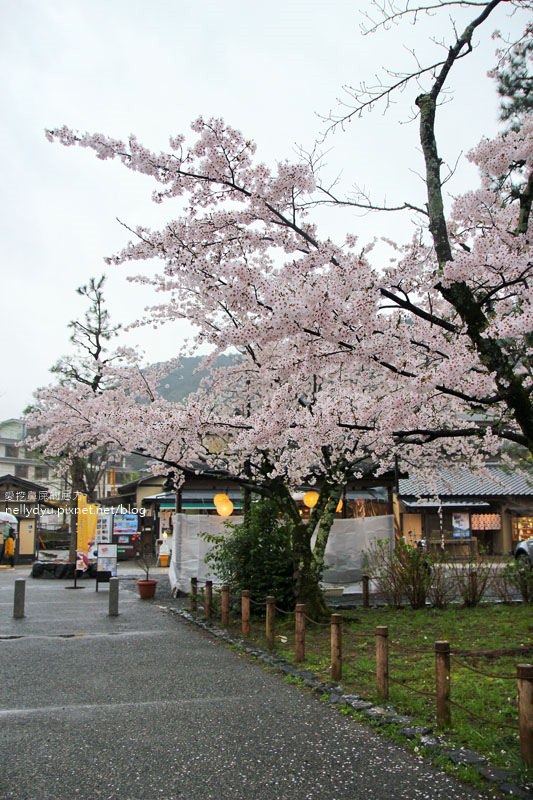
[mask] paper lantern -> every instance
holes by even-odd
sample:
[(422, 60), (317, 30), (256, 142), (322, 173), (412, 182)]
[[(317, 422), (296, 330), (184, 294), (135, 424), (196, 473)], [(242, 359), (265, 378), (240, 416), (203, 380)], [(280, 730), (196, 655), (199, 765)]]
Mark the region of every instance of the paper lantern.
[(340, 513), (342, 511), (343, 505), (343, 501), (344, 500), (340, 499), (337, 505), (336, 509), (336, 513)]
[(224, 503), (229, 501), (229, 498), (227, 494), (223, 493), (219, 493), (214, 496), (213, 500), (215, 507), (220, 503)]
[(310, 509), (315, 507), (319, 498), (318, 492), (314, 491), (309, 491), (304, 494), (303, 501), (304, 505)]
[(228, 497), (225, 501), (219, 501), (216, 506), (217, 513), (223, 517), (227, 517), (231, 515), (234, 509), (234, 505)]

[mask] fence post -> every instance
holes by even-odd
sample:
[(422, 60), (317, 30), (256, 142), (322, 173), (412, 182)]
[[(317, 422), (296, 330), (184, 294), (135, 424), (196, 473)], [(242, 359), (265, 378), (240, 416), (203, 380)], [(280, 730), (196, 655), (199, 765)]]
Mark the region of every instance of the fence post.
[(369, 575), (362, 575), (362, 583), (363, 605), (364, 608), (369, 608), (370, 603), (369, 602)]
[(389, 687), (388, 683), (389, 673), (389, 655), (388, 630), (388, 626), (376, 626), (376, 667), (377, 689), (378, 694), (384, 699), (388, 699), (389, 695)]
[(207, 621), (211, 619), (212, 605), (212, 595), (213, 583), (211, 580), (207, 580), (205, 584), (204, 610)]
[(451, 724), (451, 712), (450, 699), (451, 695), (450, 676), (450, 646), (448, 641), (435, 641), (436, 687), (436, 698), (437, 724), (441, 727), (447, 726)]
[(119, 616), (119, 577), (111, 577), (109, 581), (109, 601), (108, 616)]
[(342, 615), (338, 614), (331, 614), (331, 635), (330, 639), (331, 649), (331, 668), (330, 672), (332, 680), (340, 680), (342, 676)]
[(295, 611), (295, 662), (303, 662), (305, 658), (305, 604), (296, 604)]
[(241, 630), (243, 635), (248, 636), (250, 632), (250, 590), (242, 590), (241, 595)]
[(192, 611), (196, 612), (198, 605), (198, 578), (194, 576), (191, 580), (191, 607)]
[(472, 606), (475, 606), (477, 603), (478, 592), (477, 577), (477, 572), (473, 570), (469, 570), (469, 590), (471, 601)]
[(230, 589), (229, 585), (223, 585), (221, 588), (221, 622), (223, 626), (229, 626), (229, 611)]
[(266, 628), (265, 633), (268, 646), (271, 650), (274, 646), (275, 640), (275, 596), (266, 596)]
[(25, 587), (26, 583), (25, 579), (16, 579), (14, 585), (14, 602), (13, 617), (16, 619), (24, 618), (25, 614)]
[(529, 767), (533, 766), (533, 664), (522, 664), (517, 666), (518, 689), (519, 699), (519, 721), (520, 753), (523, 760)]

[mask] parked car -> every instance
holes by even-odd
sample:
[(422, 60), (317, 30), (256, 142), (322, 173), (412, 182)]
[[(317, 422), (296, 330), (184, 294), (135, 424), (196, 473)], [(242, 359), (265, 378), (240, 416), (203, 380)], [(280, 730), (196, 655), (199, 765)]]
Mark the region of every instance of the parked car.
[(514, 552), (515, 559), (523, 563), (529, 563), (533, 568), (533, 538), (531, 538), (526, 540), (520, 541), (517, 545)]

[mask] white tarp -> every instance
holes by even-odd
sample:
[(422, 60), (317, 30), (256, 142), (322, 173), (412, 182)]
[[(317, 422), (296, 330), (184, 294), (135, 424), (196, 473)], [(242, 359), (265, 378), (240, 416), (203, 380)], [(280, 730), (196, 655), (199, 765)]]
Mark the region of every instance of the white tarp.
[[(323, 577), (324, 583), (336, 585), (350, 584), (361, 580), (363, 553), (372, 543), (380, 539), (393, 540), (393, 515), (387, 516), (369, 517), (362, 519), (347, 519), (335, 520), (329, 535), (325, 556), (326, 566)], [(173, 518), (172, 556), (169, 571), (169, 577), (173, 591), (190, 592), (190, 578), (197, 577), (201, 584), (213, 576), (209, 574), (204, 559), (211, 546), (198, 534), (203, 533), (218, 535), (225, 533), (223, 518), (207, 515), (176, 514)]]
[(335, 519), (328, 538), (325, 554), (325, 569), (323, 575), (324, 583), (336, 585), (348, 584), (361, 581), (363, 572), (363, 554), (373, 542), (381, 539), (392, 541), (394, 533), (393, 528), (393, 516), (375, 516), (363, 518)]

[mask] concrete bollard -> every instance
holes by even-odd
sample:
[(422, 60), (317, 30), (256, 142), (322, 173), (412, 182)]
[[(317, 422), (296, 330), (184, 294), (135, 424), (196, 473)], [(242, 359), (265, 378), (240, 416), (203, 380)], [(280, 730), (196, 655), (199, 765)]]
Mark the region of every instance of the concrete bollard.
[(14, 586), (14, 604), (13, 617), (16, 619), (24, 618), (25, 614), (25, 587), (26, 583), (25, 579), (16, 579)]
[(109, 581), (109, 609), (108, 616), (119, 616), (119, 577), (111, 577)]

